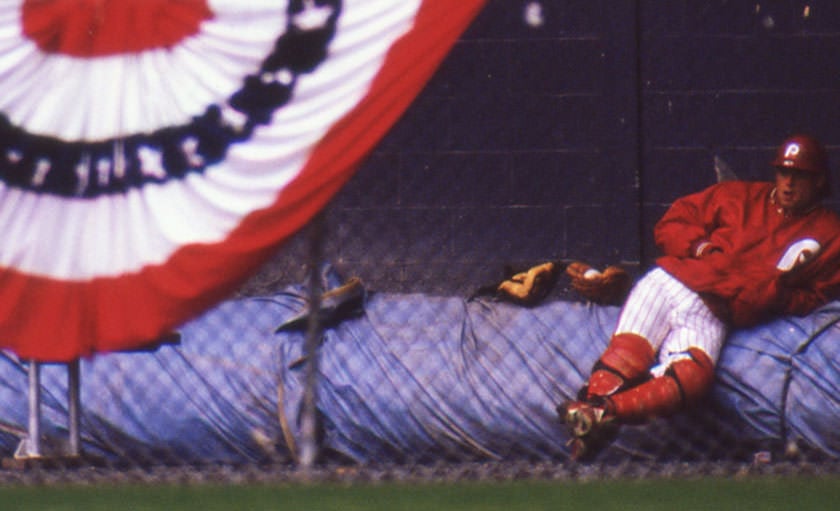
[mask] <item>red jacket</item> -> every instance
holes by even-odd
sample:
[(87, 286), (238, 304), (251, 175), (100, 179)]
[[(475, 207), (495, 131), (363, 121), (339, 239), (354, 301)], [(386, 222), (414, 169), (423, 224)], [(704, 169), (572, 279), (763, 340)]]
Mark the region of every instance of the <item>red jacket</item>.
[[(675, 201), (655, 227), (655, 240), (664, 255), (657, 260), (657, 264), (692, 290), (699, 293), (720, 317), (734, 326), (751, 326), (779, 314), (804, 315), (830, 300), (840, 296), (840, 217), (820, 205), (802, 214), (787, 216), (773, 203), (773, 183), (731, 181), (722, 183)], [(817, 255), (806, 262), (800, 259), (793, 269), (784, 271), (791, 259), (796, 262), (803, 246)], [(700, 245), (707, 247), (702, 256), (696, 254)], [(709, 251), (714, 246), (721, 251)]]

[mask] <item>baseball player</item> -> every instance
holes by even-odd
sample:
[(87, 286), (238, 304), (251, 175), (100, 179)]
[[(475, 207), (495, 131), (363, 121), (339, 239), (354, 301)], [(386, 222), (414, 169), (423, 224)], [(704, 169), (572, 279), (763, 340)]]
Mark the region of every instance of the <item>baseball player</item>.
[[(637, 282), (626, 299), (611, 341), (593, 368), (587, 383), (580, 391), (577, 400), (560, 405), (557, 410), (571, 434), (571, 455), (574, 460), (591, 454), (623, 424), (643, 422), (654, 417), (668, 415), (703, 398), (713, 382), (715, 365), (729, 328), (751, 326), (781, 314), (805, 315), (840, 294), (840, 217), (819, 204), (829, 194), (828, 165), (824, 147), (810, 135), (794, 135), (781, 144), (772, 163), (775, 170), (775, 182), (727, 181), (675, 201), (655, 227), (655, 240), (663, 254), (656, 262), (656, 267)], [(579, 278), (600, 279), (600, 273), (581, 271)]]

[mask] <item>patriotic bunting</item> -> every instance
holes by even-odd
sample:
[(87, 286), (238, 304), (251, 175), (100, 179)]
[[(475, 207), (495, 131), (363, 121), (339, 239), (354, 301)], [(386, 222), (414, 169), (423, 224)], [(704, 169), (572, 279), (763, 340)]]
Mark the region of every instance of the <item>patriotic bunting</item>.
[(138, 348), (148, 345), (227, 296), (331, 198), (419, 92), (459, 36), (481, 8), (485, 0), (11, 0), (0, 3), (0, 257), (0, 345), (22, 357), (46, 361), (66, 361), (100, 352)]

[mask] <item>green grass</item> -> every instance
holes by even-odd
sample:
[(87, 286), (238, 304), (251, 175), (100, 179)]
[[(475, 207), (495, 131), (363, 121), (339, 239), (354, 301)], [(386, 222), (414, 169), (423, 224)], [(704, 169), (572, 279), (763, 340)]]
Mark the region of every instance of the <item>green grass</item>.
[(356, 484), (352, 485), (304, 484), (267, 486), (140, 486), (16, 487), (0, 488), (0, 510), (53, 511), (73, 510), (172, 511), (260, 510), (375, 511), (457, 511), (478, 510), (487, 511), (552, 510), (619, 511), (643, 510), (658, 511), (726, 510), (799, 511), (835, 509), (840, 498), (840, 477), (814, 478), (797, 477), (775, 478), (766, 477), (746, 480), (722, 479), (574, 482), (524, 482), (437, 484)]

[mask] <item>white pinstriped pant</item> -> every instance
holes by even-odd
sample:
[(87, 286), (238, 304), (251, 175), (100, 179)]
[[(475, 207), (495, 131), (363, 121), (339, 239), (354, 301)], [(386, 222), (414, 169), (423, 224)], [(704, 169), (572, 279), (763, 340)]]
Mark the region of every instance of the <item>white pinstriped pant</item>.
[(646, 338), (658, 354), (659, 365), (650, 370), (654, 376), (660, 376), (672, 362), (689, 357), (687, 351), (689, 347), (701, 348), (716, 364), (727, 333), (726, 325), (716, 317), (698, 295), (662, 269), (656, 267), (637, 282), (626, 301), (619, 318), (615, 333), (632, 333)]

